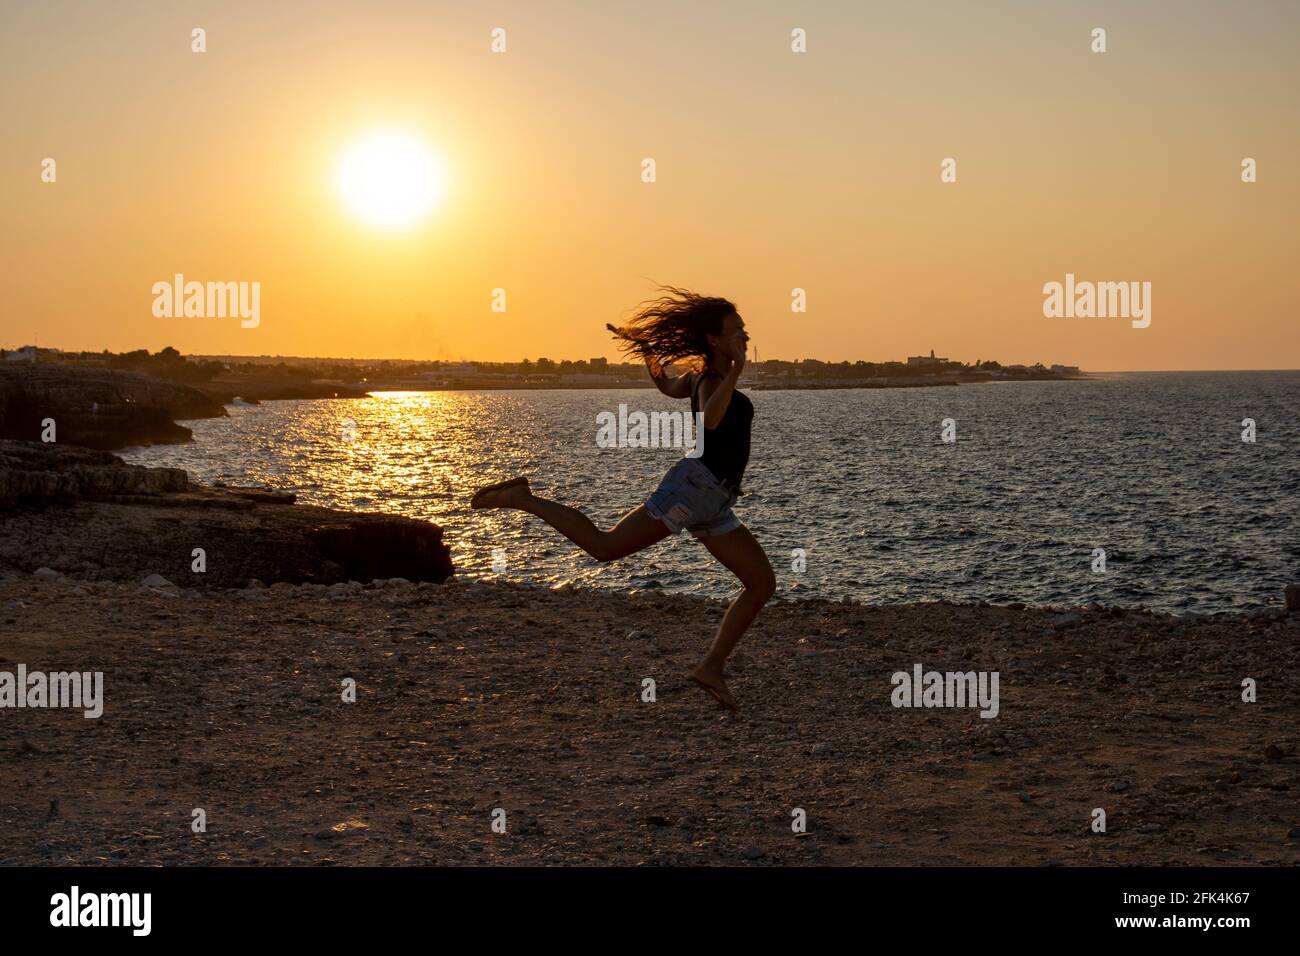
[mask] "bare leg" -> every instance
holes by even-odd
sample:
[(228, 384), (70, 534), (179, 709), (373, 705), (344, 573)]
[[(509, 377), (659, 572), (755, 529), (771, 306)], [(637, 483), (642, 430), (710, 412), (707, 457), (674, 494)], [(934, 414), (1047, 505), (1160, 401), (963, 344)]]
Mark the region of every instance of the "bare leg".
[(609, 561), (624, 557), (651, 546), (671, 534), (668, 527), (641, 506), (629, 512), (609, 531), (602, 531), (579, 510), (532, 494), (526, 482), (491, 492), (480, 500), (480, 507), (514, 508), (538, 516), (599, 561)]
[(723, 673), (726, 661), (752, 621), (775, 591), (775, 577), (765, 552), (747, 528), (743, 526), (722, 536), (701, 538), (712, 554), (739, 578), (744, 588), (727, 609), (713, 643), (703, 662), (689, 675), (692, 679), (707, 686), (721, 702), (736, 710), (736, 704), (725, 684)]

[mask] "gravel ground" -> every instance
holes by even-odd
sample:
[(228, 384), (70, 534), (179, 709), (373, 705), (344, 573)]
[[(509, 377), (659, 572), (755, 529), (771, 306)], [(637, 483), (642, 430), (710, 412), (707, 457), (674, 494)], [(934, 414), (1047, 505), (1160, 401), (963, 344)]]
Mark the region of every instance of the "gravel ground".
[[(0, 580), (0, 669), (103, 671), (103, 717), (86, 720), (79, 710), (0, 709), (0, 862), (8, 864), (478, 864), (933, 865), (1296, 864), (1300, 857), (1296, 740), (1300, 697), (1300, 614), (1188, 619), (1100, 609), (1034, 609), (928, 604), (886, 607), (818, 601), (771, 604), (744, 640), (730, 673), (743, 713), (730, 716), (681, 676), (702, 656), (723, 609), (717, 602), (649, 592), (627, 595), (464, 582), (194, 590), (13, 575)], [(892, 673), (924, 669), (999, 672), (1000, 713), (988, 720), (970, 708), (894, 708)], [(1242, 679), (1256, 680), (1258, 702), (1242, 702)], [(1090, 831), (1095, 807), (1106, 812), (1106, 833)], [(795, 808), (806, 811), (806, 833), (792, 830)], [(206, 814), (206, 832), (193, 832), (194, 809)], [(348, 678), (356, 681), (356, 702), (341, 699)], [(655, 701), (643, 701), (645, 678), (655, 681)], [(505, 833), (492, 829), (496, 810), (504, 811)]]

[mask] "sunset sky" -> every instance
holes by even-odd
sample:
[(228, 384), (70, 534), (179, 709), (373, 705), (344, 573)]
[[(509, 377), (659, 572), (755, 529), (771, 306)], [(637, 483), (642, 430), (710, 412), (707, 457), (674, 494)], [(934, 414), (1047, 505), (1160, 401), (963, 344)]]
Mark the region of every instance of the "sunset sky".
[[(1028, 2), (491, 2), (24, 2), (3, 0), (0, 36), (0, 253), (5, 273), (0, 345), (119, 350), (173, 345), (185, 353), (500, 360), (617, 356), (604, 323), (621, 319), (661, 281), (736, 300), (763, 358), (891, 359), (934, 350), (953, 359), (1061, 362), (1096, 369), (1300, 368), (1300, 3), (1042, 3)], [(349, 149), (380, 131), (422, 142), (442, 165), (446, 196), (415, 226), (390, 230), (358, 219), (339, 191), (339, 166)], [(1151, 282), (1152, 325), (1136, 330), (1124, 319), (1045, 319), (1042, 286), (1069, 273), (1085, 280)], [(179, 273), (187, 279), (261, 283), (260, 325), (244, 330), (236, 318), (155, 318), (152, 286)], [(1090, 52), (1092, 28), (1106, 28), (1108, 52)], [(957, 159), (957, 183), (939, 182), (944, 157)], [(1258, 183), (1241, 182), (1242, 158), (1258, 161)], [(793, 288), (807, 290), (807, 314), (790, 312)], [(807, 54), (790, 51), (793, 28), (807, 30)], [(207, 52), (191, 53), (192, 28), (206, 29)], [(506, 29), (506, 53), (491, 52), (493, 27)], [(657, 182), (640, 181), (644, 157), (657, 161)], [(507, 312), (491, 311), (493, 288), (506, 289)], [(42, 182), (44, 158), (56, 159), (57, 182)]]

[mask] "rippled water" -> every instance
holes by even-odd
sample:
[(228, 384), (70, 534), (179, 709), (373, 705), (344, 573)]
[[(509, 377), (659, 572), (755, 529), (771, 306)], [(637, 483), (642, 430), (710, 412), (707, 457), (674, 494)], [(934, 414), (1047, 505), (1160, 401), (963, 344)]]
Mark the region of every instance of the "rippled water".
[[(899, 602), (940, 599), (1045, 604), (1100, 603), (1202, 612), (1278, 604), (1284, 585), (1300, 579), (1296, 509), (1300, 480), (1300, 373), (1165, 373), (1110, 376), (1098, 381), (989, 384), (918, 389), (756, 392), (753, 455), (737, 512), (769, 551), (782, 594)], [(459, 573), (492, 578), (492, 550), (504, 548), (508, 579), (626, 589), (651, 587), (724, 596), (734, 590), (733, 578), (686, 534), (618, 563), (599, 565), (537, 519), (517, 512), (471, 511), (467, 499), (479, 484), (515, 473), (528, 474), (536, 492), (580, 507), (602, 527), (643, 501), (680, 452), (596, 447), (596, 415), (626, 402), (631, 410), (680, 410), (686, 406), (649, 390), (381, 393), (364, 400), (285, 401), (230, 409), (230, 419), (193, 421), (194, 443), (134, 450), (123, 456), (138, 463), (184, 467), (202, 482), (260, 483), (297, 492), (305, 503), (428, 517), (444, 527)], [(957, 421), (956, 445), (940, 442), (940, 421)], [(1256, 444), (1240, 440), (1245, 416), (1259, 423)], [(1094, 548), (1106, 550), (1107, 572), (1091, 571)], [(806, 550), (807, 571), (793, 572), (791, 552)]]

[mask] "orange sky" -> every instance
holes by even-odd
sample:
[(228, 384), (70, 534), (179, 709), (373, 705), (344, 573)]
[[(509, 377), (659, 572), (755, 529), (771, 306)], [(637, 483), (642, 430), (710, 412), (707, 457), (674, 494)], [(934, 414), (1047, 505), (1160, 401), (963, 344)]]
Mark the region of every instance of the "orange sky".
[[(265, 2), (28, 4), (7, 6), (0, 48), (2, 258), (6, 274), (0, 347), (32, 342), (68, 349), (179, 348), (182, 352), (504, 360), (617, 355), (605, 329), (664, 281), (735, 299), (764, 358), (889, 359), (934, 350), (952, 358), (1077, 364), (1090, 369), (1300, 368), (1296, 235), (1300, 209), (1300, 5), (1292, 3), (883, 3), (526, 2), (483, 4), (377, 1), (371, 4)], [(424, 140), (445, 164), (449, 189), (442, 207), (411, 231), (387, 232), (359, 223), (343, 205), (334, 179), (344, 150), (374, 130), (399, 130)], [(1152, 325), (1134, 330), (1125, 319), (1045, 319), (1042, 286), (1070, 272), (1081, 280), (1151, 282)], [(155, 318), (151, 286), (179, 272), (196, 281), (260, 282), (260, 324), (245, 330), (235, 318)], [(1242, 157), (1257, 159), (1259, 182), (1241, 183)], [(1106, 27), (1108, 52), (1090, 52), (1090, 30)], [(808, 53), (790, 52), (792, 28), (807, 30)], [(957, 183), (939, 182), (943, 158), (957, 159)], [(792, 288), (807, 290), (807, 314), (790, 312)], [(207, 30), (207, 53), (191, 53), (191, 28)], [(507, 52), (491, 53), (491, 29), (506, 28)], [(656, 159), (658, 182), (641, 182), (642, 158)], [(490, 311), (496, 287), (507, 290), (507, 313)], [(57, 160), (57, 182), (41, 182), (44, 158)]]

